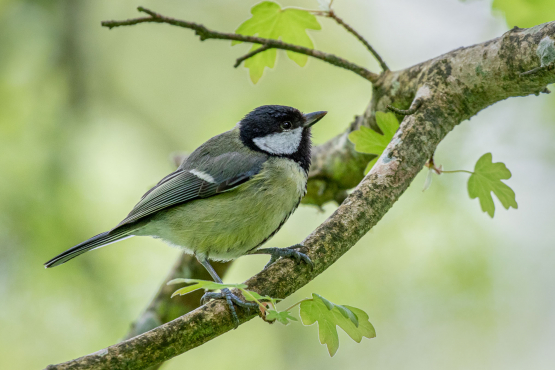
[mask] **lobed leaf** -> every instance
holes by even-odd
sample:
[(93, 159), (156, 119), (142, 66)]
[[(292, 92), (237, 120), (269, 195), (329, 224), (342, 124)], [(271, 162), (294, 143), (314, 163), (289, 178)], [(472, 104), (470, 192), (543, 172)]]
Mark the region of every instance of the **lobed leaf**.
[[(282, 9), (277, 3), (269, 1), (264, 1), (251, 8), (252, 17), (241, 24), (236, 31), (237, 34), (248, 36), (258, 36), (264, 38), (279, 40), (288, 43), (313, 49), (314, 46), (312, 41), (306, 32), (307, 29), (319, 30), (322, 28), (314, 15), (305, 10), (290, 8), (286, 8)], [(245, 66), (249, 69), (250, 79), (256, 84), (263, 74), (265, 67), (274, 68), (277, 53), (276, 49), (270, 49), (253, 56), (245, 61)], [(287, 51), (288, 57), (302, 67), (307, 63), (308, 56), (291, 51)], [(262, 45), (253, 45), (251, 51), (258, 49)], [(242, 42), (240, 41), (232, 41), (232, 46)]]
[(514, 191), (500, 180), (505, 180), (511, 178), (511, 173), (502, 162), (492, 163), (492, 153), (486, 153), (478, 160), (475, 166), (474, 172), (470, 177), (468, 183), (468, 192), (471, 199), (479, 198), (481, 209), (489, 214), (492, 218), (494, 217), (495, 207), (491, 193), (493, 192), (507, 210), (511, 207), (518, 209)]
[(399, 126), (399, 122), (393, 113), (377, 112), (376, 115), (376, 122), (378, 126), (383, 133), (383, 135), (365, 126), (361, 126), (359, 130), (354, 131), (349, 134), (349, 139), (355, 146), (355, 150), (362, 153), (378, 155), (367, 166), (364, 173), (367, 174), (376, 162), (378, 158), (383, 152), (393, 137)]
[(257, 293), (257, 292), (246, 290), (242, 290), (243, 294), (243, 295), (247, 301), (256, 301), (254, 300), (263, 301), (268, 301), (275, 305), (279, 301), (283, 299), (278, 298), (273, 298), (269, 296), (263, 296)]
[(277, 321), (283, 324), (284, 325), (288, 325), (290, 322), (290, 320), (294, 321), (298, 321), (296, 318), (290, 315), (289, 311), (279, 311), (271, 309), (269, 309), (268, 311), (267, 309), (266, 320), (269, 321)]
[(312, 294), (313, 299), (302, 302), (300, 308), (300, 315), (304, 325), (311, 325), (317, 322), (319, 330), (319, 339), (321, 344), (326, 344), (330, 356), (334, 356), (339, 347), (339, 340), (336, 326), (340, 327), (353, 339), (359, 344), (363, 337), (372, 338), (376, 336), (375, 329), (368, 320), (368, 315), (360, 309), (345, 305), (343, 306), (334, 304), (321, 296), (317, 294)]

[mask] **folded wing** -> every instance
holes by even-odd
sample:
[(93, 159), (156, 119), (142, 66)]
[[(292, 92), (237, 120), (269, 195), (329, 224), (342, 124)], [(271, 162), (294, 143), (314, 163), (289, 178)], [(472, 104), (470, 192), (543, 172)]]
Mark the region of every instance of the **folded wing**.
[(129, 214), (114, 230), (118, 229), (124, 225), (128, 225), (164, 209), (198, 199), (210, 197), (232, 189), (244, 183), (260, 172), (267, 157), (262, 155), (251, 156), (238, 152), (233, 152), (214, 157), (208, 157), (197, 163), (197, 168), (193, 168), (185, 163), (178, 170), (167, 176), (145, 194), (140, 201)]

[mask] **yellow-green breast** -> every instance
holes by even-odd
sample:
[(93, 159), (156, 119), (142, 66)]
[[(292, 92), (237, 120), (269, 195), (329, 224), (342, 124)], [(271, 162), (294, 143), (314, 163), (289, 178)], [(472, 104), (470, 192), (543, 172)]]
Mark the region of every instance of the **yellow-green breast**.
[(232, 190), (209, 198), (196, 200), (159, 212), (139, 234), (160, 238), (173, 245), (183, 248), (186, 252), (216, 260), (231, 260), (248, 253), (259, 247), (279, 229), (298, 205), (306, 190), (307, 175), (295, 161), (278, 157), (271, 157), (265, 162), (261, 171), (247, 182)]

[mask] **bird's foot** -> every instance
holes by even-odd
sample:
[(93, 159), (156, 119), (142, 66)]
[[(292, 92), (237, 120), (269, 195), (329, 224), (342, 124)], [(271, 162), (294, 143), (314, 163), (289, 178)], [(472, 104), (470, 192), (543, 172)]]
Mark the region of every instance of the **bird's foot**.
[(298, 251), (295, 249), (303, 248), (304, 246), (300, 244), (295, 245), (287, 248), (269, 248), (257, 250), (257, 254), (270, 254), (271, 258), (264, 268), (265, 269), (267, 268), (276, 261), (280, 258), (290, 258), (294, 259), (298, 264), (302, 261), (309, 265), (310, 268), (313, 269), (314, 265), (310, 258), (305, 254)]
[(258, 304), (251, 302), (246, 302), (241, 299), (230, 291), (230, 290), (226, 288), (221, 290), (221, 292), (207, 292), (203, 295), (201, 299), (201, 303), (204, 304), (212, 299), (225, 299), (230, 310), (232, 315), (235, 327), (236, 329), (239, 325), (239, 321), (236, 310), (234, 304), (240, 307), (248, 309), (258, 307)]

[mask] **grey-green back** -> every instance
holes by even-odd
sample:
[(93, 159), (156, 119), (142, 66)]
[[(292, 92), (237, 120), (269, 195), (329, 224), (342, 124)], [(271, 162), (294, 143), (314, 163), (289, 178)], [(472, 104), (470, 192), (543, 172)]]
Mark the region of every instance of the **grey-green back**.
[[(114, 230), (152, 215), (164, 209), (178, 205), (195, 199), (211, 197), (232, 189), (247, 181), (261, 171), (264, 163), (268, 160), (268, 156), (263, 153), (254, 151), (243, 145), (240, 140), (238, 127), (210, 139), (194, 151), (181, 165), (177, 170), (164, 178), (154, 187), (147, 192), (129, 214)], [(199, 172), (208, 176), (198, 176)]]

